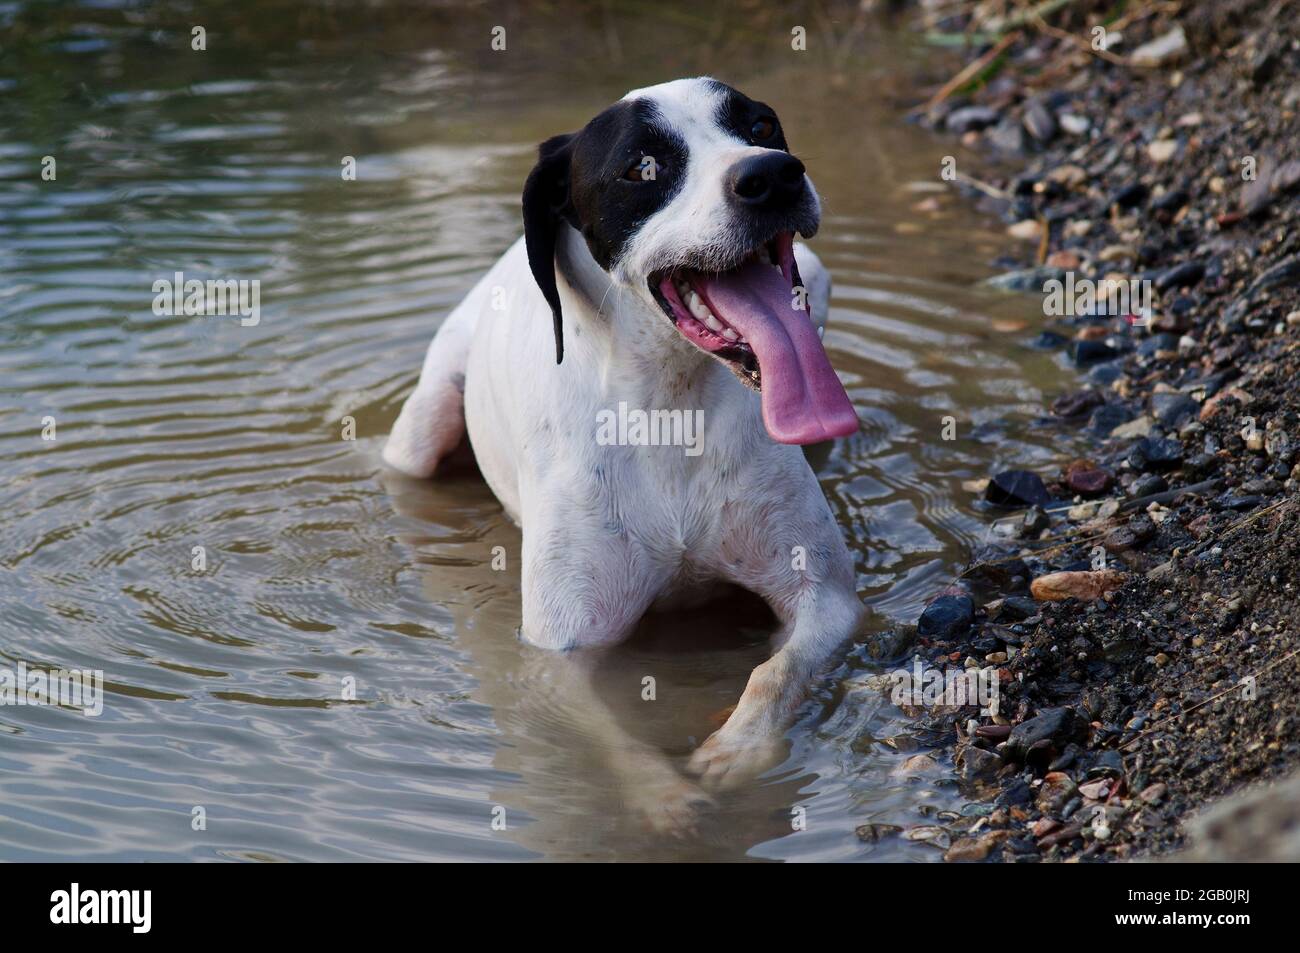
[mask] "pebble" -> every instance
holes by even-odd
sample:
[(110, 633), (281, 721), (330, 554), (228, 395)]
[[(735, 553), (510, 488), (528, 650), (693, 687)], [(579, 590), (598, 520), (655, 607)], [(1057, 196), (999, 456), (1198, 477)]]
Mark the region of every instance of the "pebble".
[(1003, 760), (995, 753), (971, 745), (962, 749), (957, 755), (956, 760), (962, 779), (968, 781), (990, 778), (996, 774), (1003, 766)]
[(1092, 123), (1085, 117), (1070, 113), (1061, 113), (1058, 117), (1058, 121), (1062, 129), (1071, 135), (1078, 136), (1086, 135)]
[(1147, 436), (1151, 431), (1154, 422), (1151, 417), (1144, 415), (1116, 427), (1110, 432), (1110, 438), (1118, 440), (1127, 440)]
[(986, 501), (996, 506), (1017, 508), (1034, 505), (1045, 505), (1051, 502), (1051, 498), (1041, 478), (1031, 471), (1019, 470), (1011, 470), (999, 473), (992, 478), (985, 492)]
[(918, 620), (917, 627), (918, 634), (926, 638), (951, 639), (964, 634), (969, 630), (974, 618), (974, 604), (969, 595), (944, 594), (931, 601), (925, 608)]
[(1076, 460), (1067, 467), (1064, 481), (1072, 492), (1085, 497), (1096, 496), (1108, 490), (1113, 480), (1112, 474), (1086, 460)]
[(901, 836), (908, 841), (924, 843), (946, 850), (951, 845), (951, 833), (944, 828), (936, 826), (920, 826), (908, 830)]
[(1103, 397), (1097, 390), (1089, 388), (1062, 395), (1053, 401), (1050, 408), (1054, 415), (1065, 418), (1081, 416), (1103, 403)]
[(946, 129), (950, 132), (959, 135), (969, 131), (980, 130), (996, 123), (1001, 118), (998, 110), (982, 106), (968, 106), (954, 110), (949, 114), (945, 122)]
[(1007, 233), (1012, 237), (1022, 240), (1038, 242), (1042, 238), (1042, 224), (1036, 220), (1027, 219), (1015, 223), (1007, 228)]
[(862, 842), (873, 843), (878, 842), (885, 837), (901, 833), (903, 828), (896, 825), (877, 823), (872, 823), (859, 826), (855, 828), (855, 833)]
[(1031, 594), (1040, 601), (1060, 601), (1072, 598), (1088, 601), (1093, 601), (1122, 586), (1126, 575), (1115, 570), (1096, 570), (1092, 571), (1063, 571), (1040, 576), (1031, 582)]
[(1152, 161), (1159, 163), (1167, 162), (1174, 157), (1178, 148), (1178, 141), (1171, 139), (1164, 139), (1151, 142), (1147, 147), (1147, 154)]
[(1061, 772), (1052, 772), (1045, 777), (1038, 794), (1036, 801), (1036, 807), (1042, 814), (1059, 814), (1077, 793), (1077, 788), (1071, 779), (1065, 774)]
[(1188, 44), (1182, 25), (1177, 25), (1165, 34), (1140, 46), (1130, 55), (1129, 60), (1135, 67), (1154, 68), (1169, 65), (1178, 61), (1188, 53)]
[(1064, 269), (1045, 267), (1013, 271), (991, 277), (982, 282), (985, 286), (1000, 290), (1022, 292), (1036, 292), (1041, 293), (1046, 282), (1052, 280), (1065, 281), (1065, 273)]
[(1147, 474), (1134, 481), (1129, 487), (1128, 492), (1130, 497), (1135, 499), (1165, 492), (1169, 489), (1169, 484), (1163, 477), (1157, 474)]
[(1167, 471), (1181, 465), (1183, 458), (1183, 447), (1179, 441), (1169, 438), (1145, 437), (1135, 443), (1126, 458), (1127, 462), (1132, 469), (1139, 472)]
[(1143, 790), (1139, 796), (1141, 800), (1149, 804), (1157, 804), (1164, 799), (1168, 789), (1166, 784), (1162, 783), (1154, 783)]
[(1047, 741), (1061, 749), (1068, 741), (1082, 741), (1087, 732), (1087, 725), (1070, 706), (1047, 709), (1013, 727), (1006, 743), (1006, 757), (1012, 760), (1019, 760), (1037, 743)]

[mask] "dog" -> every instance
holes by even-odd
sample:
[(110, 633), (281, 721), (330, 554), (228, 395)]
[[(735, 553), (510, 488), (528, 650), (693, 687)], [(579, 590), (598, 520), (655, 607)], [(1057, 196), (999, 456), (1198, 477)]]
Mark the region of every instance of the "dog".
[[(772, 656), (754, 669), (732, 714), (691, 754), (686, 768), (710, 791), (734, 787), (772, 764), (798, 708), (838, 649), (854, 635), (863, 614), (852, 558), (801, 446), (853, 434), (860, 423), (820, 341), (829, 306), (830, 278), (818, 259), (793, 237), (812, 238), (820, 224), (820, 200), (801, 162), (791, 153), (775, 110), (707, 76), (633, 90), (578, 131), (543, 141), (522, 195), (524, 233), (440, 326), (382, 453), (389, 467), (426, 479), (468, 438), (481, 474), (522, 533), (522, 639), (558, 652), (593, 649), (622, 642), (647, 611), (697, 605), (721, 585), (732, 583), (765, 599), (780, 622)], [(633, 439), (601, 440), (597, 430), (619, 409), (697, 412), (704, 426), (694, 453)]]

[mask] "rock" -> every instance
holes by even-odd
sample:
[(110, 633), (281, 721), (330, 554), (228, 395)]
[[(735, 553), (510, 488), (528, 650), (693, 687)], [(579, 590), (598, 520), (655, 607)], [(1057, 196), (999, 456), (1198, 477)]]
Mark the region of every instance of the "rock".
[(1011, 760), (1022, 760), (1029, 749), (1043, 742), (1047, 742), (1056, 750), (1062, 750), (1070, 742), (1083, 742), (1087, 738), (1088, 724), (1071, 707), (1062, 707), (1044, 710), (1034, 717), (1024, 721), (1014, 727), (1005, 745), (1004, 756)]
[(996, 506), (1016, 508), (1033, 505), (1045, 505), (1051, 502), (1051, 498), (1041, 478), (1030, 471), (1012, 470), (1000, 473), (993, 477), (985, 493), (986, 501)]
[(1001, 115), (998, 110), (982, 106), (969, 106), (954, 110), (947, 117), (945, 121), (945, 127), (948, 132), (958, 135), (974, 130), (981, 130), (999, 121)]
[(1002, 599), (997, 618), (1000, 620), (1013, 621), (1022, 621), (1038, 614), (1039, 608), (1033, 599), (1013, 596), (1008, 596)]
[(1157, 474), (1148, 474), (1137, 479), (1129, 486), (1128, 493), (1131, 498), (1136, 499), (1162, 493), (1169, 489), (1169, 484), (1164, 478)]
[(1023, 125), (1010, 116), (1006, 116), (990, 130), (985, 133), (988, 142), (996, 149), (1009, 155), (1019, 155), (1027, 150), (1028, 144), (1028, 138)]
[(903, 838), (909, 841), (929, 844), (943, 850), (947, 849), (951, 842), (951, 833), (943, 827), (926, 825), (909, 829), (903, 834)]
[(1075, 460), (1068, 465), (1065, 475), (1065, 483), (1073, 493), (1086, 497), (1101, 495), (1109, 488), (1113, 480), (1112, 474), (1086, 460)]
[(1049, 834), (1062, 828), (1062, 822), (1050, 818), (1045, 817), (1039, 819), (1032, 824), (1030, 830), (1032, 834), (1037, 840)]
[(939, 596), (926, 606), (917, 623), (917, 634), (927, 638), (951, 639), (967, 632), (974, 619), (974, 604), (970, 596), (949, 593)]
[(998, 755), (972, 745), (968, 745), (959, 751), (955, 758), (961, 779), (968, 781), (991, 778), (1003, 767), (1003, 761)]
[(994, 800), (994, 808), (1008, 808), (1030, 804), (1034, 798), (1033, 791), (1029, 784), (1020, 779), (1016, 779), (1005, 787)]
[(1117, 427), (1110, 432), (1110, 438), (1118, 440), (1125, 440), (1148, 436), (1155, 421), (1150, 417), (1144, 415)]
[(1188, 53), (1188, 44), (1182, 25), (1176, 25), (1173, 29), (1159, 37), (1138, 47), (1129, 57), (1130, 63), (1135, 66), (1147, 68), (1155, 68), (1172, 64), (1178, 61)]
[(1047, 775), (1039, 789), (1035, 805), (1042, 814), (1057, 814), (1077, 795), (1078, 790), (1072, 780), (1062, 772), (1052, 772)]
[(1094, 410), (1087, 425), (1089, 430), (1099, 435), (1108, 436), (1117, 428), (1122, 426), (1131, 420), (1132, 414), (1125, 408), (1117, 404), (1105, 404)]
[(1183, 459), (1183, 447), (1179, 441), (1169, 438), (1145, 437), (1133, 445), (1127, 457), (1127, 462), (1132, 469), (1138, 472), (1163, 472), (1179, 466)]
[(885, 837), (897, 835), (902, 832), (903, 828), (896, 825), (876, 823), (871, 823), (855, 827), (855, 833), (859, 839), (867, 843), (876, 843)]
[(1070, 113), (1061, 113), (1058, 117), (1060, 126), (1063, 130), (1071, 135), (1077, 136), (1081, 136), (1086, 134), (1090, 128), (1090, 122), (1087, 118)]
[(917, 754), (907, 759), (893, 768), (890, 773), (893, 777), (915, 777), (938, 774), (938, 766), (934, 759), (924, 754)]
[(1095, 801), (1104, 800), (1114, 788), (1115, 781), (1107, 779), (1103, 779), (1089, 782), (1079, 786), (1078, 791), (1085, 798)]
[(1103, 404), (1103, 397), (1097, 390), (1089, 388), (1063, 395), (1052, 402), (1051, 407), (1051, 412), (1058, 417), (1069, 418), (1080, 416)]
[(1173, 188), (1166, 191), (1152, 201), (1150, 205), (1151, 212), (1160, 213), (1167, 213), (1171, 215), (1187, 204), (1189, 199), (1187, 192), (1179, 188)]
[(1051, 523), (1049, 516), (1040, 506), (1035, 505), (1027, 509), (1022, 520), (1021, 536), (1028, 538), (1034, 538), (1050, 527)]
[(1031, 595), (1041, 601), (1059, 601), (1075, 598), (1085, 601), (1091, 601), (1102, 598), (1110, 592), (1123, 586), (1126, 580), (1126, 574), (1113, 570), (1095, 570), (1091, 571), (1069, 571), (1046, 574), (1033, 580), (1031, 584)]
[(1243, 408), (1250, 404), (1253, 399), (1249, 393), (1238, 387), (1233, 386), (1220, 391), (1210, 398), (1203, 404), (1198, 416), (1199, 421), (1204, 422), (1214, 417), (1221, 410), (1220, 406), (1224, 401), (1231, 400), (1236, 402)]
[(1154, 805), (1160, 803), (1164, 798), (1167, 792), (1167, 785), (1163, 783), (1154, 783), (1145, 788), (1139, 795), (1140, 799), (1146, 803)]
[(981, 284), (999, 290), (1021, 292), (1033, 292), (1042, 293), (1044, 285), (1051, 280), (1064, 281), (1066, 272), (1061, 268), (1040, 267), (1036, 268), (1009, 272), (986, 279)]
[(1205, 264), (1199, 261), (1189, 261), (1173, 267), (1160, 274), (1155, 280), (1154, 284), (1156, 290), (1162, 293), (1172, 289), (1193, 287), (1202, 280), (1205, 274)]
[(1058, 129), (1058, 125), (1055, 117), (1049, 109), (1040, 101), (1034, 100), (1027, 105), (1023, 118), (1024, 127), (1033, 138), (1040, 142), (1048, 142), (1056, 136)]
[(1173, 158), (1178, 148), (1178, 140), (1170, 139), (1160, 139), (1147, 144), (1147, 155), (1153, 162), (1160, 163), (1166, 162)]
[[(1134, 181), (1121, 186), (1111, 197), (1110, 204), (1122, 209), (1133, 208), (1145, 201), (1149, 192), (1148, 187), (1140, 181)], [(1115, 260), (1113, 256), (1107, 254), (1116, 246), (1110, 246), (1101, 252), (1101, 260), (1106, 261)], [(1125, 257), (1134, 257), (1131, 249), (1124, 247)]]
[(990, 831), (977, 838), (973, 837), (963, 837), (953, 843), (944, 856), (945, 862), (977, 862), (985, 860), (995, 847), (1010, 837), (1010, 831)]
[(1042, 226), (1037, 220), (1025, 219), (1008, 227), (1007, 234), (1011, 237), (1028, 241), (1038, 242), (1042, 236)]
[(1047, 835), (1040, 839), (1038, 843), (1040, 848), (1046, 848), (1069, 841), (1082, 836), (1084, 825), (1076, 822)]
[(914, 642), (916, 633), (914, 628), (906, 626), (896, 626), (881, 632), (873, 634), (867, 641), (867, 647), (868, 653), (873, 659), (882, 660), (894, 659), (900, 656), (910, 648)]
[(1148, 513), (1143, 512), (1136, 514), (1130, 518), (1127, 524), (1123, 529), (1131, 534), (1132, 544), (1135, 548), (1143, 546), (1156, 537), (1158, 529), (1155, 522)]
[(1121, 352), (1103, 340), (1074, 340), (1067, 346), (1067, 352), (1076, 367), (1082, 368), (1098, 362), (1112, 360), (1120, 356)]
[(1174, 431), (1190, 420), (1196, 419), (1200, 411), (1200, 405), (1190, 396), (1179, 393), (1158, 393), (1152, 395), (1150, 403), (1152, 412), (1157, 422), (1167, 431)]

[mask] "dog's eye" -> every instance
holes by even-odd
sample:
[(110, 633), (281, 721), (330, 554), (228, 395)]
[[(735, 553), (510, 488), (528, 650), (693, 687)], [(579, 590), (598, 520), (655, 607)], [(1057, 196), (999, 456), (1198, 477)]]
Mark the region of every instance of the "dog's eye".
[(624, 171), (623, 178), (633, 182), (655, 181), (662, 171), (662, 167), (653, 156), (645, 155), (636, 160)]
[(776, 128), (775, 121), (765, 118), (756, 121), (750, 129), (751, 138), (755, 141), (762, 141), (770, 138), (775, 134)]

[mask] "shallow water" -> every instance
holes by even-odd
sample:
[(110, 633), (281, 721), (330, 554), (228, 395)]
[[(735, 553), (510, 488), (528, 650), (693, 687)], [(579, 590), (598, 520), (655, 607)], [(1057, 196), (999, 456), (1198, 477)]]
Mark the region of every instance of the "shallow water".
[[(655, 5), (656, 14), (572, 14), (561, 22), (511, 21), (507, 52), (489, 51), (489, 24), (463, 15), (371, 12), (354, 23), (310, 6), (223, 4), (202, 53), (190, 51), (188, 19), (97, 4), (38, 14), (0, 3), (0, 645), (0, 665), (103, 669), (108, 696), (97, 719), (55, 707), (0, 707), (0, 859), (938, 859), (935, 848), (896, 839), (866, 846), (852, 832), (867, 821), (912, 825), (960, 799), (949, 782), (895, 777), (909, 722), (866, 682), (877, 671), (855, 647), (791, 732), (789, 760), (745, 793), (723, 798), (695, 835), (678, 841), (644, 831), (629, 787), (611, 767), (630, 753), (603, 750), (581, 718), (616, 718), (638, 742), (678, 763), (708, 734), (764, 654), (765, 618), (737, 604), (660, 620), (590, 673), (599, 704), (573, 712), (566, 664), (520, 645), (518, 571), (492, 571), (492, 547), (518, 552), (519, 536), (485, 487), (470, 476), (426, 484), (381, 475), (377, 455), (439, 321), (519, 232), (518, 194), (537, 140), (573, 128), (629, 87), (711, 71), (774, 105), (824, 197), (825, 220), (814, 244), (837, 284), (826, 345), (864, 421), (860, 434), (837, 444), (818, 472), (855, 555), (872, 632), (912, 619), (984, 535), (989, 521), (959, 484), (1003, 464), (1050, 466), (1069, 453), (1061, 435), (1035, 424), (1044, 399), (1069, 386), (1060, 366), (993, 321), (1033, 321), (1033, 303), (975, 289), (1006, 240), (998, 227), (937, 188), (940, 159), (955, 146), (902, 123), (893, 96), (922, 52), (876, 26), (841, 60), (788, 50), (788, 26), (696, 21), (693, 4)], [(174, 274), (261, 279), (261, 321), (154, 315), (152, 282)], [(960, 421), (957, 441), (938, 439), (945, 414)], [(357, 181), (340, 180), (342, 156), (358, 158)], [(639, 697), (645, 672), (657, 678), (657, 702)], [(57, 158), (57, 180), (39, 178), (44, 155)], [(356, 440), (341, 440), (344, 416), (356, 419)], [(193, 547), (207, 551), (206, 571), (192, 569)], [(42, 440), (44, 417), (55, 418), (57, 440)], [(937, 193), (939, 211), (916, 208)]]

